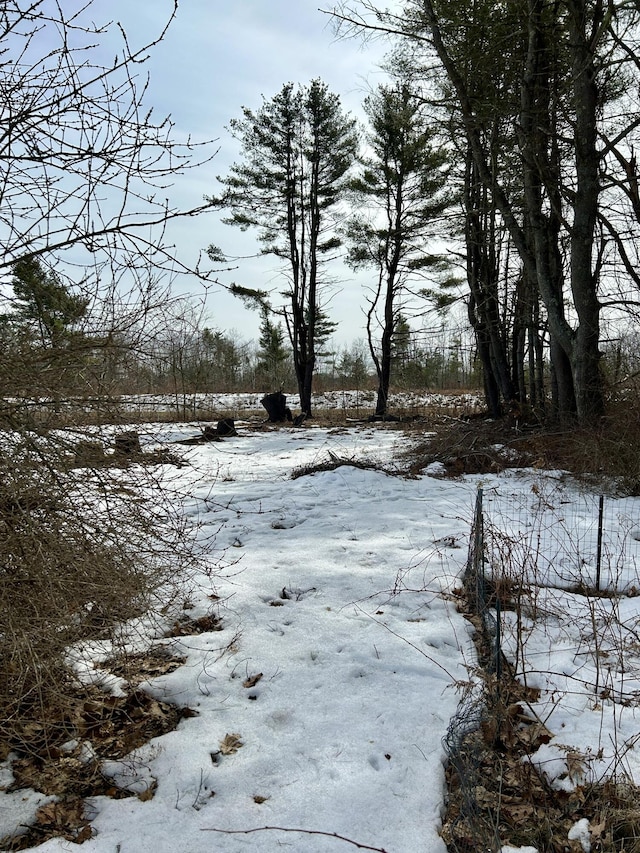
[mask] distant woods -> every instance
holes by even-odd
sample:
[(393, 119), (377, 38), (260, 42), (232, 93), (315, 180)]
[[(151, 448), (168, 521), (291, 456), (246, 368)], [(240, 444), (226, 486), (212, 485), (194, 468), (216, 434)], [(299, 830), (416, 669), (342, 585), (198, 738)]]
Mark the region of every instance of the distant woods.
[[(120, 329), (117, 334), (98, 331), (100, 318), (91, 316), (96, 308), (82, 294), (82, 288), (67, 283), (37, 259), (15, 265), (13, 279), (14, 298), (7, 303), (9, 310), (0, 313), (0, 348), (4, 355), (4, 386), (16, 400), (30, 396), (50, 399), (54, 409), (84, 409), (112, 404), (123, 394), (164, 394), (175, 398), (178, 411), (187, 406), (187, 396), (207, 392), (269, 392), (282, 389), (289, 393), (296, 388), (296, 371), (283, 327), (268, 313), (264, 314), (257, 340), (244, 340), (235, 332), (212, 328), (202, 306), (189, 298), (175, 299), (148, 313), (144, 320), (154, 331), (143, 341), (140, 336), (140, 318), (133, 318), (130, 329)], [(470, 347), (442, 326), (437, 336), (422, 336), (412, 331), (406, 319), (400, 316), (392, 343), (391, 360), (394, 388), (435, 390), (477, 386), (480, 378)], [(314, 375), (316, 390), (340, 390), (373, 391), (379, 383), (367, 340), (362, 338), (344, 346), (333, 346), (327, 327), (317, 350)], [(11, 402), (6, 398), (4, 417), (10, 420)]]

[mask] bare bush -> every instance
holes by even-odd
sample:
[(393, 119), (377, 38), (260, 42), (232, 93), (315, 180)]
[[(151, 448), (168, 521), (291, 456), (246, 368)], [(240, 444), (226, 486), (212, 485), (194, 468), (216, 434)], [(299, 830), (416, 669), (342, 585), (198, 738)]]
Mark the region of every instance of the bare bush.
[(0, 6), (0, 236), (0, 269), (4, 275), (0, 303), (0, 652), (3, 668), (0, 684), (0, 756), (12, 747), (38, 752), (65, 734), (68, 691), (74, 681), (68, 658), (72, 645), (87, 637), (107, 636), (117, 623), (145, 610), (169, 578), (182, 578), (194, 552), (174, 497), (152, 467), (102, 453), (91, 434), (58, 431), (74, 424), (118, 419), (116, 388), (129, 359), (143, 353), (164, 325), (161, 312), (172, 299), (164, 278), (181, 272), (208, 278), (197, 260), (187, 268), (164, 233), (170, 221), (199, 214), (207, 203), (179, 209), (170, 199), (175, 177), (207, 163), (216, 152), (208, 141), (177, 140), (170, 117), (157, 118), (148, 104), (144, 64), (151, 50), (162, 40), (178, 9), (173, 1), (164, 20), (141, 44), (128, 37), (119, 23), (98, 21), (103, 12), (93, 0), (79, 4), (10, 0)]
[(6, 453), (0, 455), (0, 651), (6, 674), (0, 683), (0, 740), (7, 747), (38, 750), (65, 735), (65, 700), (74, 678), (67, 664), (68, 649), (76, 642), (91, 637), (109, 637), (117, 624), (149, 609), (160, 587), (167, 599), (189, 578), (188, 568), (197, 562), (189, 532), (181, 518), (177, 496), (169, 494), (150, 468), (145, 475), (143, 465), (134, 468), (65, 469), (65, 445), (50, 439), (37, 441), (16, 440), (11, 461)]

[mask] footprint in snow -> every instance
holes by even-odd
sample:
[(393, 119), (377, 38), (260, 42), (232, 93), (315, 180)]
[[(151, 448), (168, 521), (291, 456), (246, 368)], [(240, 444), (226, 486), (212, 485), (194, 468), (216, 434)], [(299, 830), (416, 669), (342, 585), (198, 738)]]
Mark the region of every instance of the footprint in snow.
[[(383, 757), (378, 755), (369, 755), (368, 762), (373, 769), (379, 772), (387, 763), (391, 761), (391, 755), (387, 752)], [(381, 759), (384, 758), (384, 761)]]

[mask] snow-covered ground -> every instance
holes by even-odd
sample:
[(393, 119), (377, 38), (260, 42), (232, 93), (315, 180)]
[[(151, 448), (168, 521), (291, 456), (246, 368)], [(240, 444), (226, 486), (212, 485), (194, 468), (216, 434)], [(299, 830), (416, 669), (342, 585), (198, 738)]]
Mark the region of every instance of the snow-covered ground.
[[(153, 640), (188, 658), (185, 665), (144, 685), (154, 697), (193, 708), (198, 715), (182, 720), (177, 729), (103, 769), (121, 786), (140, 792), (155, 786), (153, 798), (92, 799), (93, 837), (82, 845), (84, 853), (238, 853), (242, 851), (332, 853), (359, 848), (397, 853), (445, 853), (439, 831), (444, 804), (444, 735), (477, 662), (469, 624), (457, 610), (454, 592), (465, 564), (477, 488), (482, 485), (489, 522), (508, 536), (496, 538), (490, 571), (535, 572), (522, 554), (539, 553), (547, 586), (529, 597), (520, 621), (506, 614), (504, 650), (529, 672), (528, 684), (542, 688), (537, 710), (554, 736), (533, 758), (559, 789), (582, 783), (574, 767), (590, 778), (619, 767), (640, 782), (640, 756), (635, 756), (640, 692), (640, 641), (636, 638), (640, 505), (634, 498), (611, 506), (602, 550), (608, 568), (603, 582), (631, 594), (618, 599), (578, 595), (576, 579), (592, 582), (595, 556), (594, 503), (558, 474), (524, 471), (449, 480), (438, 477), (437, 466), (415, 480), (347, 465), (290, 479), (291, 471), (337, 458), (394, 465), (409, 440), (403, 432), (376, 426), (254, 430), (239, 424), (237, 437), (181, 449), (192, 465), (170, 470), (172, 486), (185, 494), (184, 512), (196, 523), (212, 572), (201, 575), (188, 604), (194, 618), (211, 611), (213, 585), (224, 630), (163, 640), (154, 620), (130, 626), (128, 639), (133, 650)], [(0, 836), (33, 814), (33, 793), (0, 794)], [(193, 435), (197, 427), (173, 425), (140, 430), (148, 445)], [(77, 671), (91, 674), (113, 651), (105, 642), (82, 649)], [(77, 850), (71, 842), (53, 838), (36, 849), (46, 853)], [(574, 834), (588, 850), (589, 822), (577, 824)], [(588, 634), (595, 624), (603, 628), (595, 647)], [(568, 765), (571, 749), (586, 760)], [(6, 765), (0, 783), (11, 779)], [(560, 546), (564, 528), (568, 553)]]
[[(234, 415), (253, 410), (264, 415), (265, 411), (261, 403), (265, 393), (205, 393), (179, 394), (172, 395), (142, 395), (122, 396), (119, 401), (122, 408), (132, 414), (177, 412), (180, 417), (185, 411), (195, 418), (201, 413), (217, 412), (221, 415)], [(450, 393), (434, 392), (407, 392), (393, 392), (389, 396), (389, 410), (395, 413), (443, 409), (465, 414), (483, 409), (483, 395), (477, 392)], [(313, 394), (313, 405), (316, 410), (341, 411), (360, 416), (371, 413), (375, 410), (376, 392), (371, 390), (342, 390)], [(298, 405), (298, 395), (290, 391), (284, 395), (294, 414)]]

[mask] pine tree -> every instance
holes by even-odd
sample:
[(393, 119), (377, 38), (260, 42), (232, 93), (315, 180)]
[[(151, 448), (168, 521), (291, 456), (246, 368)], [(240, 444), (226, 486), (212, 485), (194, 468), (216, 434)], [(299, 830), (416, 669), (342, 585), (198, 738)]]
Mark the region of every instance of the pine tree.
[[(219, 178), (225, 189), (221, 196), (211, 199), (217, 206), (232, 212), (225, 221), (242, 229), (255, 228), (264, 254), (280, 259), (286, 283), (282, 292), (287, 301), (282, 310), (291, 344), (302, 413), (310, 417), (312, 381), (316, 358), (317, 334), (316, 324), (320, 306), (320, 295), (324, 283), (323, 264), (334, 256), (340, 242), (335, 229), (334, 214), (345, 190), (348, 173), (357, 152), (357, 137), (354, 121), (344, 114), (338, 99), (321, 80), (313, 80), (307, 87), (296, 87), (289, 82), (256, 112), (244, 107), (242, 118), (231, 122), (231, 130), (242, 145), (242, 161), (233, 165), (227, 177)], [(266, 293), (255, 290), (256, 299), (264, 304)], [(246, 297), (252, 292), (240, 287), (237, 291)]]
[(438, 277), (447, 267), (441, 256), (428, 252), (426, 243), (437, 231), (436, 223), (452, 202), (446, 190), (447, 174), (447, 153), (436, 144), (435, 133), (422, 103), (406, 82), (395, 86), (381, 86), (364, 104), (372, 127), (368, 139), (372, 153), (364, 162), (361, 174), (351, 185), (359, 203), (369, 208), (370, 214), (354, 218), (349, 225), (350, 261), (354, 267), (372, 267), (377, 273), (368, 301), (367, 328), (370, 349), (378, 377), (377, 416), (386, 414), (393, 359), (393, 341), (399, 327), (401, 298), (409, 282), (429, 273)]
[(284, 382), (287, 372), (289, 354), (284, 344), (285, 335), (281, 324), (273, 321), (269, 313), (264, 311), (260, 329), (258, 359), (257, 369), (259, 374), (270, 386), (269, 390), (278, 390)]
[(16, 322), (29, 324), (37, 329), (42, 345), (53, 347), (62, 345), (64, 341), (68, 341), (73, 328), (86, 314), (90, 300), (79, 295), (71, 293), (58, 276), (51, 270), (46, 270), (41, 261), (34, 256), (17, 262), (13, 266), (11, 284), (15, 298), (13, 318)]

